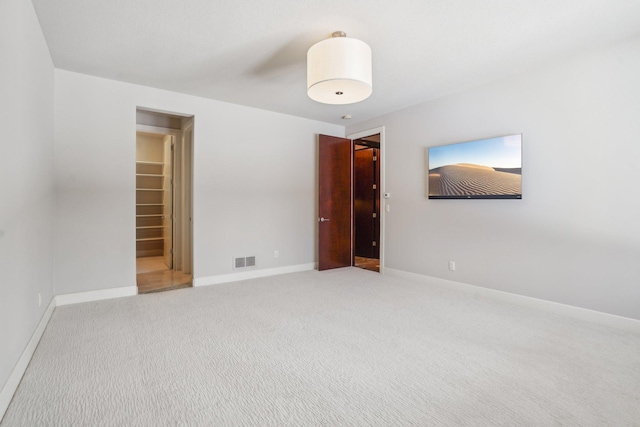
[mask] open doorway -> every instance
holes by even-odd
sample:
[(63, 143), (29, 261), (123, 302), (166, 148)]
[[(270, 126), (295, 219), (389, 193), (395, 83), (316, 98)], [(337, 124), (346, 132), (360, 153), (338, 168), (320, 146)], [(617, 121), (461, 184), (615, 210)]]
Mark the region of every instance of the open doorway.
[[(318, 142), (318, 271), (353, 266), (384, 273), (384, 213), (389, 211), (389, 205), (381, 203), (381, 192), (384, 185), (384, 128), (380, 127), (344, 138), (319, 134)], [(384, 192), (384, 202), (390, 196)]]
[(377, 272), (380, 270), (380, 162), (380, 133), (353, 140), (353, 249), (354, 253), (353, 266)]
[(192, 286), (192, 229), (191, 225), (192, 187), (192, 171), (193, 117), (162, 113), (137, 108), (136, 133), (136, 278), (139, 293), (149, 293)]

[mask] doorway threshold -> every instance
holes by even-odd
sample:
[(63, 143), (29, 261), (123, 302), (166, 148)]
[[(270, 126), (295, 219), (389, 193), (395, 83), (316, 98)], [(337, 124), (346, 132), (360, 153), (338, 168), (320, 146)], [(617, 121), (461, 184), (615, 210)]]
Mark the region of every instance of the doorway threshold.
[(380, 271), (380, 260), (376, 258), (369, 258), (356, 256), (354, 262), (354, 266), (359, 268), (364, 269), (371, 271), (378, 272)]

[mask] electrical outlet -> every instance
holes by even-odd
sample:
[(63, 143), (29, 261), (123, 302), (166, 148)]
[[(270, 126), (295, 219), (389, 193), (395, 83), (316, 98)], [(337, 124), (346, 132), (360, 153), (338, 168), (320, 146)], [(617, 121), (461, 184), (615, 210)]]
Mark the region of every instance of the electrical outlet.
[(449, 270), (451, 271), (455, 271), (456, 270), (456, 266), (455, 261), (449, 261), (448, 266), (449, 266)]
[(279, 251), (277, 250), (275, 251), (274, 252), (274, 258), (279, 258)]

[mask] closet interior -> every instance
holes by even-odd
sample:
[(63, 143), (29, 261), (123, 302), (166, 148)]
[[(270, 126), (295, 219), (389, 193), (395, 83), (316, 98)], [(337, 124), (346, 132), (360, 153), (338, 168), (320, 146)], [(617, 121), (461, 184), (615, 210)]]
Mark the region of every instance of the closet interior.
[(376, 134), (368, 137), (355, 140), (353, 144), (353, 230), (354, 266), (377, 272), (380, 270), (380, 188), (380, 135)]
[[(166, 229), (165, 212), (170, 216), (170, 208), (171, 190), (170, 186), (171, 168), (169, 160), (165, 165), (164, 153), (166, 145), (172, 144), (172, 137), (138, 132), (137, 136), (136, 181), (136, 257), (164, 256), (165, 227)], [(167, 268), (172, 268), (169, 256)]]
[(136, 264), (138, 293), (154, 292), (192, 286), (191, 235), (191, 165), (193, 117), (172, 115), (137, 109), (136, 139)]

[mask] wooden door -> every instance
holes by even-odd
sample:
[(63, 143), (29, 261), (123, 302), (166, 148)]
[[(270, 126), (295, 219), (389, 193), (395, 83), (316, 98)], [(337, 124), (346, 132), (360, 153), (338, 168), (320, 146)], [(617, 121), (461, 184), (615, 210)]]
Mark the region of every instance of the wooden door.
[(351, 248), (352, 234), (352, 142), (348, 139), (323, 135), (319, 136), (319, 206), (318, 219), (319, 241), (319, 270), (352, 266), (352, 253)]
[(163, 253), (165, 263), (170, 270), (174, 267), (173, 262), (173, 136), (166, 135), (164, 139), (164, 143), (163, 192), (163, 232), (164, 246)]
[(373, 258), (380, 259), (380, 247), (381, 213), (380, 209), (381, 189), (380, 164), (381, 164), (380, 157), (380, 149), (373, 149), (373, 164), (375, 189), (374, 192), (374, 208), (375, 216), (373, 222), (373, 228), (374, 234), (373, 238), (375, 243), (373, 251)]
[(182, 249), (181, 256), (182, 259), (181, 268), (184, 274), (192, 274), (193, 261), (192, 226), (192, 200), (193, 195), (192, 186), (193, 140), (193, 134), (194, 118), (191, 118), (183, 127), (183, 136), (181, 162), (182, 182), (181, 213), (182, 211), (181, 232)]

